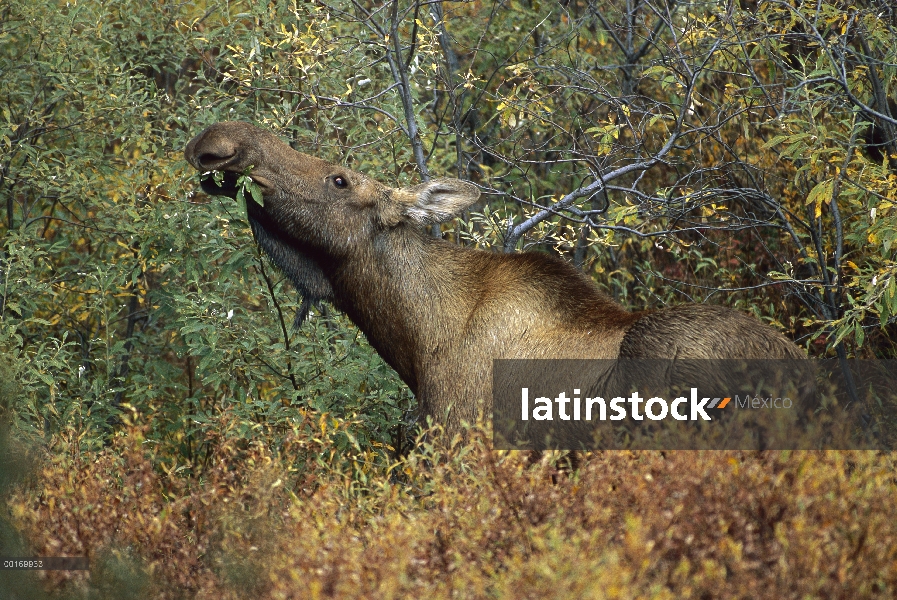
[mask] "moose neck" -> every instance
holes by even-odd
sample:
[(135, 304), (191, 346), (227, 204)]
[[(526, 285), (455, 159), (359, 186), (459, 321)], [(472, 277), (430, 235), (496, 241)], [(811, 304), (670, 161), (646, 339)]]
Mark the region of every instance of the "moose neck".
[(401, 226), (376, 235), (371, 244), (360, 244), (349, 256), (333, 262), (329, 275), (335, 291), (335, 302), (365, 334), (371, 344), (410, 387), (415, 388), (419, 366), (422, 360), (452, 345), (462, 333), (464, 323), (473, 309), (480, 290), (470, 264), (471, 251), (428, 236), (414, 227)]

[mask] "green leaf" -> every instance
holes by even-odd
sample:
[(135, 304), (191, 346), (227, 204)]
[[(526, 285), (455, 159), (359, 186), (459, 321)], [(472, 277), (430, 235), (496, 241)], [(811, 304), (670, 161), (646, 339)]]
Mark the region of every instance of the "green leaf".
[(889, 318), (891, 307), (889, 302), (883, 297), (879, 310), (879, 314), (880, 322), (881, 327), (885, 327)]
[(252, 196), (253, 200), (259, 204), (259, 205), (264, 206), (264, 199), (259, 186), (250, 180), (249, 189)]
[(787, 135), (776, 135), (771, 139), (764, 143), (761, 147), (763, 149), (768, 149), (774, 146), (779, 144), (784, 141), (791, 139), (791, 136)]
[(830, 198), (832, 192), (833, 184), (833, 180), (825, 180), (813, 187), (806, 199), (805, 204), (808, 205), (815, 203), (827, 202)]

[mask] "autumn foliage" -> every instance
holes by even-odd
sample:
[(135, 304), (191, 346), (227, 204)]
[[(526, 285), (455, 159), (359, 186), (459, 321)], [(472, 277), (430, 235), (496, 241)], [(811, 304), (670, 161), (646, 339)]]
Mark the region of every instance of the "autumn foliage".
[(892, 500), (897, 490), (892, 456), (870, 452), (597, 452), (582, 457), (578, 470), (570, 472), (562, 455), (545, 455), (534, 461), (527, 453), (490, 451), (479, 430), (470, 444), (447, 447), (428, 443), (388, 467), (328, 460), (327, 438), (299, 429), (276, 450), (229, 437), (231, 424), (225, 416), (207, 442), (213, 448), (208, 461), (193, 477), (161, 461), (138, 427), (129, 427), (104, 451), (73, 455), (62, 448), (42, 460), (38, 472), (9, 498), (8, 507), (30, 550), (40, 555), (88, 555), (91, 572), (46, 572), (39, 584), (52, 596), (166, 598), (726, 598), (887, 597), (897, 587), (897, 520)]
[[(890, 598), (897, 593), (895, 459), (888, 453), (606, 452), (570, 457), (493, 452), (477, 427), (467, 443), (418, 434), (414, 398), (347, 319), (325, 303), (297, 330), (290, 325), (302, 301), (256, 246), (239, 204), (203, 195), (181, 154), (189, 138), (214, 121), (246, 120), (268, 128), (303, 151), (372, 175), (390, 185), (415, 185), (428, 174), (469, 179), (483, 190), (483, 203), (434, 234), (461, 245), (496, 251), (557, 252), (628, 309), (647, 310), (678, 302), (713, 302), (750, 313), (791, 337), (814, 357), (894, 358), (897, 317), (897, 13), (891, 0), (760, 1), (482, 0), (451, 2), (320, 0), (315, 2), (0, 0), (0, 504), (0, 555), (89, 555), (91, 572), (0, 572), (0, 598)], [(877, 431), (895, 431), (893, 406), (870, 408)]]

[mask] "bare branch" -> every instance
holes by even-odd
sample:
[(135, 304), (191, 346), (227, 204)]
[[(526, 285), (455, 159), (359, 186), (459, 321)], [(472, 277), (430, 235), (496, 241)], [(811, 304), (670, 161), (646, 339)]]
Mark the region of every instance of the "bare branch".
[[(410, 85), (406, 70), (402, 68), (401, 61), (402, 55), (398, 29), (398, 0), (393, 0), (390, 21), (390, 32), (387, 42), (386, 56), (393, 76), (393, 80), (397, 84), (404, 111), (408, 137), (412, 147), (412, 152), (423, 181), (429, 181), (431, 177), (426, 162), (426, 155), (416, 119)], [(391, 42), (392, 50), (388, 49)]]

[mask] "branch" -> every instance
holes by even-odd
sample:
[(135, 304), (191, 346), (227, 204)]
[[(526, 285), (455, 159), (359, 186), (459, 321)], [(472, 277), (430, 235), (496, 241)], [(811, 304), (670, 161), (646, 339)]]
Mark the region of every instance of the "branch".
[(673, 148), (675, 143), (683, 134), (682, 127), (691, 99), (697, 78), (703, 71), (703, 67), (716, 50), (722, 41), (718, 39), (708, 53), (706, 58), (701, 65), (693, 72), (674, 127), (672, 132), (664, 145), (651, 159), (621, 167), (603, 176), (591, 184), (573, 191), (551, 206), (539, 212), (515, 227), (509, 225), (504, 244), (504, 251), (510, 252), (516, 247), (517, 243), (524, 233), (537, 225), (556, 212), (567, 208), (580, 198), (602, 192), (607, 182), (611, 181), (629, 173), (644, 171), (649, 169), (662, 160), (665, 155)]
[(393, 0), (390, 22), (390, 30), (388, 42), (392, 42), (392, 51), (387, 44), (386, 55), (395, 83), (398, 84), (400, 97), (402, 101), (407, 127), (407, 133), (412, 146), (413, 155), (423, 181), (429, 181), (431, 177), (426, 164), (426, 157), (414, 111), (414, 106), (407, 74), (401, 64), (402, 55), (398, 29), (398, 0)]
[(256, 245), (257, 263), (259, 272), (266, 284), (269, 295), (276, 310), (286, 353), (288, 376), (292, 384), (294, 391), (299, 392), (300, 388), (294, 374), (291, 357), (290, 336), (286, 326), (281, 307), (276, 298), (273, 284), (265, 269), (261, 248)]
[[(124, 391), (124, 384), (130, 370), (129, 362), (134, 343), (134, 332), (138, 316), (143, 311), (139, 311), (139, 289), (136, 282), (143, 274), (142, 269), (140, 274), (129, 283), (130, 295), (125, 336), (124, 355), (122, 356), (118, 373), (111, 382), (111, 387), (121, 387), (114, 395), (111, 405), (116, 410), (120, 409)], [(132, 257), (139, 263), (139, 246), (136, 241), (131, 244)], [(107, 423), (112, 426), (120, 422), (118, 415), (114, 413)]]
[(828, 57), (838, 77), (830, 78), (841, 87), (850, 101), (864, 112), (892, 125), (897, 125), (897, 120), (889, 115), (877, 111), (859, 100), (851, 91), (847, 79), (846, 61), (837, 61), (824, 36), (819, 32), (814, 23), (810, 22), (798, 9), (781, 0), (768, 0), (789, 10), (808, 27), (812, 30), (815, 43), (818, 43)]

